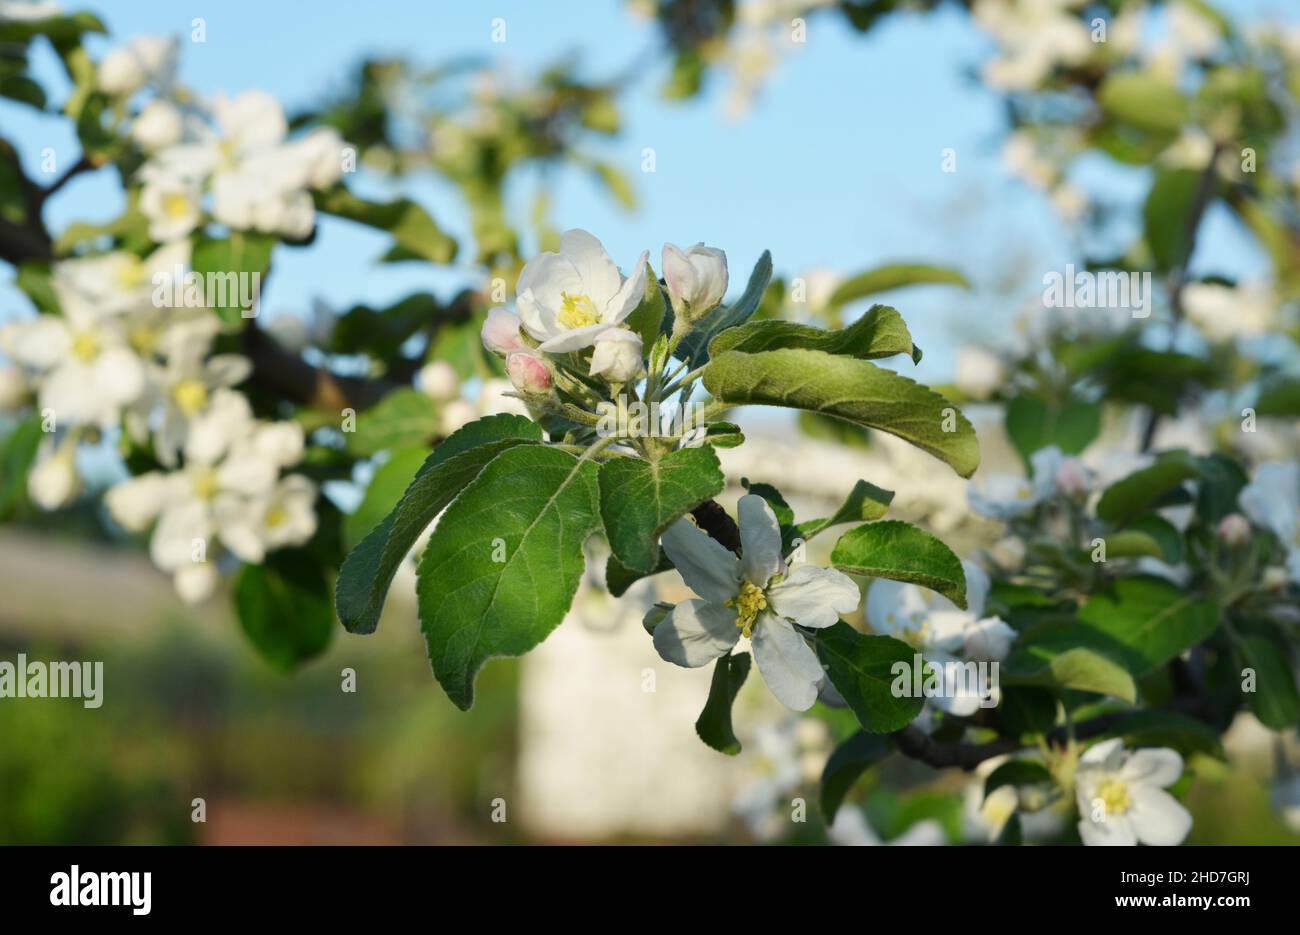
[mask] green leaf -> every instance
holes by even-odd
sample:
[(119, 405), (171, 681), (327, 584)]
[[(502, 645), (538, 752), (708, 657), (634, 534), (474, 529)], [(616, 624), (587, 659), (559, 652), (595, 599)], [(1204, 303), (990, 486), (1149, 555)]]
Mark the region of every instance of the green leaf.
[(599, 467), (600, 509), (611, 550), (626, 569), (650, 573), (658, 561), (660, 533), (689, 510), (720, 492), (725, 482), (716, 454), (710, 446), (677, 449), (654, 462), (632, 458), (615, 458)]
[(1092, 594), (1079, 611), (1078, 619), (1102, 634), (1110, 636), (1125, 648), (1124, 661), (1134, 675), (1142, 675), (1156, 668), (1208, 637), (1218, 624), (1218, 610), (1213, 600), (1188, 593), (1163, 578), (1143, 576), (1118, 580), (1109, 589)]
[(439, 433), (440, 423), (435, 403), (426, 395), (411, 387), (402, 387), (387, 394), (377, 404), (356, 415), (355, 431), (344, 434), (348, 451), (360, 455), (369, 455), (389, 449), (426, 444)]
[(1073, 689), (1108, 695), (1132, 702), (1136, 701), (1136, 686), (1132, 676), (1118, 659), (1120, 652), (1110, 639), (1088, 627), (1068, 625), (1049, 628), (1044, 632), (1022, 637), (1001, 667), (1002, 685), (1038, 685), (1061, 689)]
[(704, 708), (695, 725), (696, 732), (703, 742), (713, 749), (728, 755), (737, 755), (741, 750), (741, 743), (735, 736), (732, 725), (732, 705), (749, 672), (751, 660), (748, 653), (740, 652), (719, 657), (715, 665), (708, 697)]
[(799, 323), (774, 319), (751, 321), (720, 333), (709, 344), (711, 358), (729, 350), (753, 353), (784, 348), (801, 348), (862, 359), (877, 359), (902, 354), (913, 355), (913, 345), (910, 333), (898, 312), (887, 306), (875, 305), (847, 328), (830, 331)]
[(392, 511), (421, 467), (432, 452), (425, 446), (415, 446), (394, 451), (391, 457), (376, 469), (356, 510), (345, 517), (343, 524), (344, 545), (350, 551)]
[(1194, 753), (1202, 753), (1222, 760), (1225, 756), (1218, 731), (1201, 721), (1177, 713), (1149, 710), (1134, 712), (1101, 735), (1101, 739), (1117, 737), (1123, 738), (1127, 747), (1170, 747), (1188, 756)]
[(998, 788), (1009, 785), (1017, 786), (1034, 785), (1053, 782), (1051, 775), (1043, 764), (1027, 760), (1010, 760), (993, 770), (985, 780), (984, 793), (985, 798)]
[(693, 328), (679, 343), (676, 353), (677, 358), (687, 361), (692, 369), (700, 367), (710, 359), (709, 346), (714, 337), (723, 331), (741, 324), (750, 318), (758, 308), (772, 275), (772, 265), (770, 252), (765, 250), (755, 265), (742, 295), (730, 306), (720, 305), (695, 323)]
[(1198, 469), (1194, 460), (1181, 451), (1167, 454), (1148, 467), (1138, 471), (1114, 483), (1104, 491), (1096, 507), (1098, 517), (1111, 523), (1119, 523), (1147, 510), (1158, 498), (1198, 475)]
[(487, 417), (465, 425), (442, 442), (425, 462), (393, 511), (360, 542), (343, 563), (336, 588), (336, 608), (345, 628), (354, 633), (369, 633), (375, 631), (387, 593), (398, 567), (428, 525), (492, 459), (509, 447), (542, 442), (541, 428), (523, 416), (504, 414)]
[(1051, 729), (1055, 724), (1057, 712), (1057, 701), (1055, 695), (1046, 688), (1029, 685), (1008, 685), (1003, 688), (998, 712), (1004, 727), (1010, 734), (1018, 737), (1027, 734), (1041, 734)]
[(865, 361), (803, 349), (786, 349), (750, 354), (729, 350), (710, 362), (703, 375), (704, 386), (720, 400), (736, 405), (749, 404), (772, 405), (813, 411), (896, 435), (945, 462), (964, 478), (973, 474), (979, 463), (979, 445), (973, 428), (962, 413), (941, 395), (909, 379)]
[(29, 262), (18, 265), (14, 284), (25, 293), (39, 311), (51, 314), (62, 314), (61, 306), (52, 286), (50, 264), (37, 262)]
[(327, 191), (314, 193), (315, 203), (318, 210), (390, 233), (399, 248), (399, 256), (410, 255), (437, 264), (447, 263), (454, 259), (457, 252), (457, 242), (442, 230), (424, 208), (412, 200), (405, 198), (383, 203), (367, 201), (354, 195), (345, 187), (340, 185)]
[[(1139, 516), (1127, 524), (1127, 530), (1144, 534), (1154, 540), (1158, 545), (1160, 553), (1159, 557), (1168, 564), (1177, 564), (1182, 561), (1184, 548), (1182, 535), (1175, 526), (1156, 512)], [(1108, 552), (1112, 541), (1107, 538)]]
[(1110, 73), (1097, 91), (1097, 98), (1103, 109), (1114, 118), (1144, 130), (1175, 134), (1186, 119), (1187, 101), (1174, 85), (1163, 80), (1148, 72), (1128, 71)]
[(831, 557), (832, 564), (841, 570), (853, 574), (908, 582), (928, 588), (946, 597), (961, 608), (966, 608), (966, 580), (960, 560), (942, 541), (927, 532), (903, 521), (887, 520), (862, 525), (844, 534), (835, 545)]
[(430, 539), (418, 568), (419, 613), (434, 674), (454, 704), (466, 711), (472, 704), (474, 675), (490, 656), (518, 656), (533, 648), (558, 625), (570, 607), (584, 568), (583, 543), (600, 527), (598, 465), (553, 448), (530, 446), (509, 449), (492, 460), (446, 511)]
[[(193, 271), (203, 276), (206, 284), (204, 300), (228, 324), (240, 323), (245, 317), (254, 317), (258, 312), (260, 283), (269, 269), (271, 254), (276, 239), (268, 235), (242, 232), (218, 239), (202, 237), (193, 246), (191, 262)], [(259, 277), (258, 285), (254, 288), (253, 274)]]
[(1255, 670), (1255, 691), (1246, 693), (1247, 704), (1258, 719), (1267, 726), (1276, 730), (1283, 730), (1295, 726), (1300, 717), (1300, 700), (1290, 660), (1289, 648), (1265, 636), (1252, 634), (1242, 637), (1237, 646), (1243, 668), (1247, 667)]
[(894, 492), (886, 490), (863, 480), (858, 480), (848, 496), (831, 517), (811, 520), (796, 526), (796, 532), (799, 537), (808, 539), (826, 529), (839, 524), (877, 520), (884, 516), (894, 496)]
[(1195, 458), (1200, 480), (1197, 491), (1197, 511), (1202, 521), (1208, 524), (1219, 522), (1224, 516), (1237, 511), (1239, 493), (1249, 480), (1238, 462), (1224, 455), (1213, 454)]
[(866, 296), (909, 285), (932, 284), (946, 284), (969, 288), (970, 284), (964, 275), (952, 268), (922, 263), (896, 263), (877, 267), (850, 277), (839, 284), (829, 299), (830, 307), (835, 308)]
[(1276, 378), (1262, 385), (1255, 407), (1257, 414), (1263, 416), (1300, 416), (1300, 378)]
[(1035, 452), (1045, 447), (1056, 445), (1066, 454), (1078, 454), (1100, 434), (1101, 410), (1100, 404), (1073, 399), (1059, 406), (1053, 406), (1036, 397), (1018, 396), (1007, 402), (1005, 413), (1005, 422), (1008, 435), (1026, 464)]
[(863, 729), (872, 733), (885, 733), (901, 729), (918, 716), (925, 702), (922, 697), (897, 697), (893, 690), (895, 665), (902, 664), (910, 674), (916, 654), (912, 647), (891, 637), (862, 635), (842, 621), (816, 633), (816, 651), (830, 681), (856, 716)]
[(1193, 169), (1181, 168), (1165, 168), (1158, 171), (1144, 206), (1145, 238), (1155, 260), (1157, 271), (1171, 270), (1185, 263), (1194, 232), (1189, 229), (1189, 221), (1198, 190), (1202, 182), (1202, 171)]
[(234, 604), (242, 629), (256, 649), (269, 664), (282, 671), (288, 671), (325, 650), (333, 631), (335, 617), (329, 598), (329, 587), (322, 566), (305, 550), (280, 550), (270, 554), (262, 565), (243, 565), (235, 584)]
[(820, 806), (824, 822), (830, 825), (849, 791), (865, 771), (885, 757), (892, 749), (884, 735), (859, 731), (838, 746), (830, 755), (823, 770), (820, 781)]
[(627, 568), (621, 564), (615, 556), (611, 555), (607, 561), (605, 577), (607, 590), (613, 597), (621, 597), (636, 582), (651, 575), (673, 570), (674, 567), (663, 550), (659, 549), (658, 558), (654, 568), (649, 574)]
[(1155, 537), (1147, 532), (1129, 529), (1107, 535), (1104, 539), (1107, 559), (1144, 556), (1163, 558), (1165, 552)]
[(27, 476), (43, 437), (41, 416), (39, 412), (33, 412), (25, 419), (18, 423), (0, 444), (0, 519), (10, 518), (19, 505), (26, 500)]

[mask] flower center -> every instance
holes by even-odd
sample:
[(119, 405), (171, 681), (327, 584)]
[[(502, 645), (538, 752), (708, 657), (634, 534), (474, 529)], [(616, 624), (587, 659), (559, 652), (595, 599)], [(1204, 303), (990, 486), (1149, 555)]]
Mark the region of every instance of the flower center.
[(99, 352), (100, 346), (97, 336), (91, 332), (81, 332), (76, 334), (72, 342), (71, 351), (74, 356), (84, 362), (89, 362), (95, 359)]
[(288, 513), (282, 506), (274, 505), (267, 509), (264, 515), (264, 524), (268, 529), (272, 529), (281, 525), (288, 519)]
[(724, 606), (735, 608), (737, 613), (736, 625), (742, 629), (743, 635), (747, 638), (751, 636), (751, 629), (759, 613), (767, 607), (767, 600), (761, 588), (746, 580), (741, 582), (739, 593), (736, 597), (726, 602)]
[(192, 488), (195, 495), (201, 499), (206, 500), (215, 496), (219, 489), (216, 472), (209, 468), (205, 468), (195, 474), (192, 481)]
[(158, 329), (147, 325), (138, 325), (130, 330), (128, 334), (128, 342), (136, 352), (143, 355), (152, 353), (156, 346), (159, 336)]
[(120, 288), (125, 291), (131, 291), (140, 285), (143, 280), (145, 271), (143, 263), (137, 258), (133, 256), (125, 259), (118, 265), (116, 279)]
[(178, 382), (172, 390), (173, 399), (180, 410), (187, 416), (192, 416), (199, 412), (207, 403), (207, 392), (206, 387), (202, 381), (195, 379), (186, 379)]
[(600, 318), (594, 303), (590, 297), (584, 294), (571, 295), (566, 292), (561, 292), (562, 299), (561, 308), (557, 316), (557, 321), (567, 329), (575, 329), (600, 323)]
[(163, 196), (162, 203), (163, 214), (174, 220), (182, 219), (190, 212), (190, 200), (182, 193), (168, 193)]
[(1127, 786), (1123, 781), (1117, 778), (1110, 778), (1096, 786), (1095, 797), (1101, 799), (1104, 804), (1107, 814), (1123, 814), (1129, 809), (1131, 801)]

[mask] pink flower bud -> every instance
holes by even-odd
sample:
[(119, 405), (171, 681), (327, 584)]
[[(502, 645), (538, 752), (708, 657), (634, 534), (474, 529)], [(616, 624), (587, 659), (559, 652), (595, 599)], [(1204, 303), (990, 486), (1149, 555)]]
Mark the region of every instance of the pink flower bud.
[(1242, 545), (1249, 540), (1251, 533), (1251, 527), (1249, 521), (1239, 513), (1232, 513), (1223, 517), (1217, 528), (1217, 534), (1220, 539), (1229, 545), (1234, 546)]
[(495, 307), (490, 309), (481, 331), (481, 339), (486, 349), (499, 356), (505, 357), (516, 352), (528, 351), (528, 347), (521, 338), (519, 331), (522, 322), (518, 316), (501, 307)]
[(525, 352), (514, 352), (507, 357), (506, 366), (507, 374), (515, 388), (520, 392), (526, 394), (540, 394), (550, 390), (552, 380), (551, 375), (544, 361), (534, 354)]

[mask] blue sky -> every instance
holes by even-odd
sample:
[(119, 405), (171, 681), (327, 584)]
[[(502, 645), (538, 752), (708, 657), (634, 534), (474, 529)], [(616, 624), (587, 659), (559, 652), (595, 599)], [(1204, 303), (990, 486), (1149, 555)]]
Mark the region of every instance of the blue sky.
[[(940, 287), (912, 289), (893, 297), (927, 354), (919, 376), (938, 381), (950, 374), (952, 348), (966, 339), (996, 339), (1015, 308), (998, 287), (1010, 281), (1034, 293), (1040, 273), (1078, 258), (1042, 197), (1005, 174), (997, 160), (1005, 120), (998, 99), (966, 76), (992, 47), (959, 10), (949, 9), (932, 15), (896, 14), (864, 38), (842, 26), (837, 16), (812, 18), (806, 46), (784, 58), (749, 115), (734, 121), (723, 116), (721, 81), (695, 102), (673, 103), (659, 98), (662, 64), (645, 74), (625, 101), (625, 131), (602, 152), (632, 176), (642, 202), (635, 214), (622, 211), (584, 175), (568, 172), (550, 180), (553, 218), (558, 227), (583, 226), (602, 238), (617, 261), (626, 265), (643, 249), (702, 240), (726, 249), (738, 285), (763, 248), (771, 248), (778, 271), (791, 275), (816, 264), (848, 273), (892, 259), (927, 260), (957, 265), (980, 287), (970, 294)], [(94, 4), (116, 38), (144, 32), (188, 35), (192, 16), (206, 19), (207, 42), (183, 44), (181, 79), (203, 93), (259, 87), (277, 95), (290, 111), (309, 106), (343, 83), (351, 67), (367, 53), (405, 54), (428, 64), (472, 54), (505, 66), (519, 77), (561, 56), (576, 55), (590, 77), (603, 77), (622, 69), (656, 41), (655, 31), (616, 0), (521, 0), (286, 4), (233, 0), (201, 5), (153, 0)], [(328, 222), (311, 250), (279, 250), (265, 299), (268, 310), (305, 310), (316, 295), (333, 307), (394, 300), (417, 288), (448, 292), (476, 278), (468, 268), (435, 271), (418, 264), (378, 265), (385, 238), (343, 222)], [(0, 104), (0, 124), (34, 168), (45, 145), (75, 158), (77, 146), (64, 122)], [(107, 172), (74, 181), (49, 207), (53, 226), (114, 216), (120, 197)], [(1260, 265), (1225, 218), (1211, 218), (1200, 259), (1223, 272), (1248, 272)], [(444, 187), (416, 181), (407, 188), (454, 234), (467, 230), (462, 208)], [(1296, 19), (1289, 0), (1243, 0), (1223, 5), (1232, 11)], [(1091, 184), (1141, 192), (1141, 182), (1104, 169), (1088, 176)], [(26, 305), (10, 285), (0, 285), (0, 314)], [(537, 179), (510, 192), (522, 220)], [(958, 172), (940, 172), (940, 152), (947, 146), (957, 150)], [(507, 42), (491, 43), (492, 18), (506, 20)], [(656, 172), (640, 173), (641, 151), (656, 149)]]

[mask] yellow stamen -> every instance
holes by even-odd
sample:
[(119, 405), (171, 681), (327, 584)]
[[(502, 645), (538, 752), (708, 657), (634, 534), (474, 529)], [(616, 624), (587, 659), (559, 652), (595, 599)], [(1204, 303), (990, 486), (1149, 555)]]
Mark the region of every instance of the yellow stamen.
[(168, 218), (178, 219), (187, 215), (190, 210), (190, 201), (183, 193), (168, 193), (162, 196), (162, 211)]
[(1107, 814), (1122, 814), (1130, 808), (1131, 800), (1127, 786), (1122, 780), (1113, 777), (1097, 785), (1095, 794), (1104, 804)]
[(74, 356), (84, 362), (90, 362), (99, 354), (100, 344), (97, 336), (91, 332), (79, 332), (73, 339), (71, 351)]
[(216, 472), (208, 467), (197, 472), (192, 481), (192, 488), (195, 495), (201, 499), (210, 499), (215, 496), (219, 489)]
[(145, 273), (144, 264), (137, 258), (133, 256), (123, 259), (117, 269), (117, 278), (120, 288), (129, 291), (140, 285), (143, 280)]
[(585, 294), (571, 295), (566, 292), (561, 292), (562, 301), (561, 308), (557, 316), (557, 321), (567, 329), (573, 329), (597, 324), (601, 321), (593, 300)]
[(137, 353), (144, 355), (151, 354), (156, 346), (159, 335), (159, 329), (146, 325), (138, 325), (130, 329), (128, 336), (128, 342)]
[(284, 523), (288, 518), (288, 513), (284, 508), (278, 505), (272, 505), (266, 512), (264, 516), (264, 525), (269, 529), (274, 528)]
[(203, 409), (207, 402), (208, 395), (206, 387), (202, 381), (195, 379), (187, 379), (179, 381), (173, 388), (172, 396), (178, 408), (187, 416), (193, 416)]
[(737, 597), (727, 601), (724, 606), (736, 608), (737, 614), (736, 625), (742, 629), (742, 634), (747, 638), (751, 636), (751, 629), (759, 613), (767, 607), (767, 601), (762, 589), (747, 581), (742, 581)]

